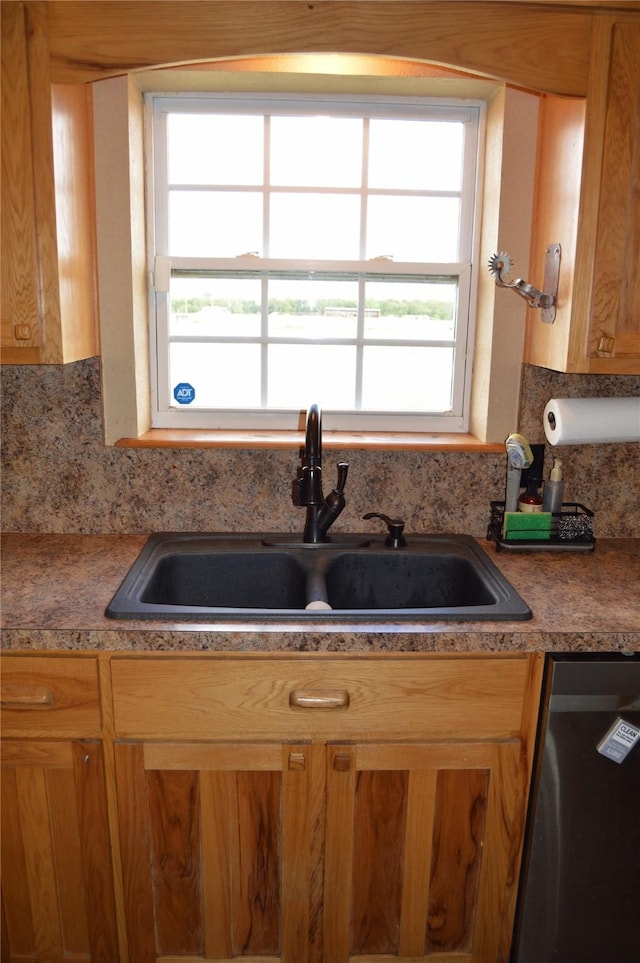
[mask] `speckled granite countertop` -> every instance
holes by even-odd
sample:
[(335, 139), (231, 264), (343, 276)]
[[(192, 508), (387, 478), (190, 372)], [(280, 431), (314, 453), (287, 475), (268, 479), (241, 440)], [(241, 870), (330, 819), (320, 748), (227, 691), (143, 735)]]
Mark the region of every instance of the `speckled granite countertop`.
[(9, 650), (147, 651), (202, 652), (345, 652), (566, 651), (640, 651), (640, 539), (601, 539), (594, 553), (496, 553), (494, 544), (479, 542), (533, 611), (533, 619), (523, 622), (447, 622), (388, 625), (257, 624), (126, 622), (107, 620), (103, 611), (146, 540), (146, 536), (9, 534), (2, 538), (2, 648)]

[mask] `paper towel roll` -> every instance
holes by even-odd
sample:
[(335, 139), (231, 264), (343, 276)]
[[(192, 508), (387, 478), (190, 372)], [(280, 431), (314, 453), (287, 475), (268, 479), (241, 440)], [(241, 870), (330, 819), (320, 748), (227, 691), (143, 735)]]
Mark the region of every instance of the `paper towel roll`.
[(551, 399), (544, 408), (543, 422), (546, 438), (551, 445), (562, 445), (640, 441), (640, 397), (628, 398), (565, 398)]

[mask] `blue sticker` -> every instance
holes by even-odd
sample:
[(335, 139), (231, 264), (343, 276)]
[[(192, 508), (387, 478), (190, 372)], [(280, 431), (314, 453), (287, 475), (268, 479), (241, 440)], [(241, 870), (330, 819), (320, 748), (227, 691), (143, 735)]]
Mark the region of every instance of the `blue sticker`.
[(178, 404), (185, 405), (191, 404), (195, 399), (195, 390), (193, 386), (187, 383), (180, 383), (174, 387), (173, 393), (174, 397)]

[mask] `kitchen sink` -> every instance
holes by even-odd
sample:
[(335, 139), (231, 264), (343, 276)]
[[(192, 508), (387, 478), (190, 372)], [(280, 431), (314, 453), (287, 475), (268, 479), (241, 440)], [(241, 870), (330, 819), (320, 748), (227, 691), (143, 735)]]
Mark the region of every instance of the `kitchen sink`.
[(454, 554), (405, 554), (387, 551), (383, 553), (346, 553), (335, 559), (328, 567), (326, 577), (328, 602), (333, 609), (463, 609), (474, 607), (490, 606), (496, 603), (496, 597), (487, 581), (474, 566), (474, 560)]
[(187, 551), (168, 554), (161, 558), (146, 581), (139, 600), (145, 605), (163, 605), (199, 608), (218, 608), (300, 609), (306, 606), (305, 573), (290, 554), (246, 551), (200, 552)]
[(474, 539), (463, 535), (411, 536), (401, 548), (388, 547), (382, 537), (345, 536), (320, 544), (305, 544), (294, 536), (245, 534), (158, 533), (150, 537), (105, 611), (108, 618), (174, 621), (358, 621), (371, 622), (469, 620), (525, 620), (532, 616), (529, 608)]

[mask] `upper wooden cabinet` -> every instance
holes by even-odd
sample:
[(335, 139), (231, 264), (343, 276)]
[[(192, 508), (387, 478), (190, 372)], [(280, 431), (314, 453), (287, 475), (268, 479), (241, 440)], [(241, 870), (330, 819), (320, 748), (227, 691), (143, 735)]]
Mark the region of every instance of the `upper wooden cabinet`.
[(527, 362), (563, 371), (621, 374), (640, 374), (640, 286), (637, 275), (640, 262), (640, 19), (613, 21), (607, 17), (593, 25), (592, 76), (586, 101), (546, 95), (542, 98), (539, 134), (538, 171), (532, 250), (531, 282), (542, 287), (546, 245), (560, 242), (562, 255), (557, 315), (553, 324), (543, 323), (539, 309), (528, 310), (525, 358)]
[(45, 4), (2, 3), (2, 262), (1, 335), (2, 362), (8, 363), (63, 363), (97, 355), (95, 275), (90, 96), (89, 88), (79, 85), (51, 85)]
[(2, 360), (9, 363), (62, 363), (97, 355), (97, 318), (90, 81), (138, 69), (189, 61), (320, 51), (353, 52), (439, 62), (542, 92), (538, 175), (531, 282), (542, 286), (546, 245), (559, 242), (563, 250), (558, 310), (555, 324), (542, 324), (539, 311), (530, 311), (524, 361), (569, 372), (640, 373), (640, 289), (635, 276), (640, 256), (640, 12), (629, 3), (575, 2), (556, 10), (553, 4), (506, 3), (497, 18), (494, 3), (441, 0), (305, 4), (284, 0), (240, 5), (212, 0), (185, 0), (178, 6), (154, 1), (133, 3), (2, 0)]

